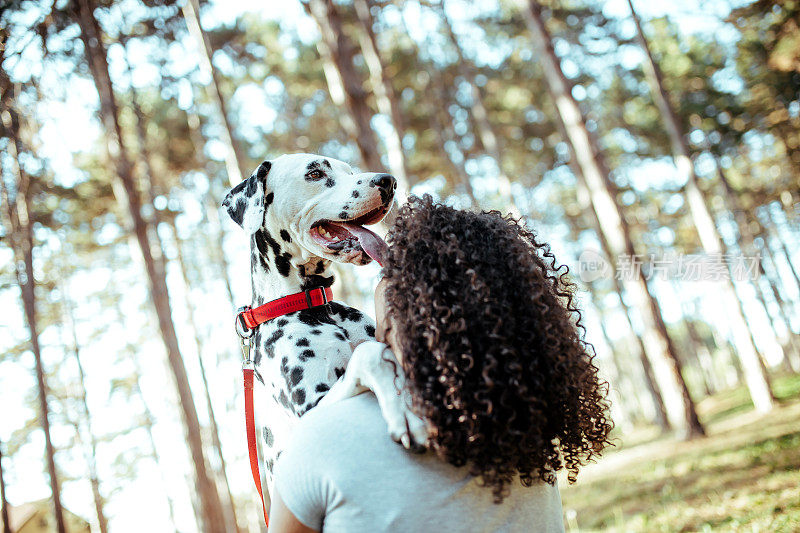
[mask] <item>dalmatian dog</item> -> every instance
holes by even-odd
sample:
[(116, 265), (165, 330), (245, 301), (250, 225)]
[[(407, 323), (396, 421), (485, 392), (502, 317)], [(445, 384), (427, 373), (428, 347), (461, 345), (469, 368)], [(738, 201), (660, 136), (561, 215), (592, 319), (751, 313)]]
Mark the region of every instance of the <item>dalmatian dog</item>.
[[(332, 262), (366, 265), (381, 254), (387, 245), (375, 234), (363, 226), (382, 221), (391, 206), (397, 181), (388, 174), (358, 172), (342, 161), (310, 154), (289, 154), (262, 163), (251, 176), (228, 192), (223, 203), (230, 217), (250, 235), (251, 253), (252, 307), (256, 307), (274, 299), (318, 287), (330, 287), (335, 280), (331, 272)], [(375, 326), (371, 319), (358, 310), (335, 301), (324, 305), (290, 313), (257, 326), (251, 341), (251, 352), (257, 378), (265, 386), (267, 401), (258, 401), (259, 419), (265, 422), (263, 434), (268, 486), (271, 492), (273, 466), (299, 417), (320, 403), (330, 403), (370, 389), (375, 393), (392, 438), (409, 449), (425, 446), (427, 434), (425, 423), (409, 410), (397, 361), (385, 345), (374, 341)]]

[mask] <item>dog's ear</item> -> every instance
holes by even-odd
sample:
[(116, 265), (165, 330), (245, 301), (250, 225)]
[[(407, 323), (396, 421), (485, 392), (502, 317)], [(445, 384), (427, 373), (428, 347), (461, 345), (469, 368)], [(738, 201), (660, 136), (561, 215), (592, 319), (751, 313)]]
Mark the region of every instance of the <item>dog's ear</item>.
[(227, 211), (231, 218), (249, 234), (254, 233), (262, 226), (266, 209), (265, 200), (266, 179), (271, 167), (270, 161), (264, 161), (251, 176), (230, 190), (223, 200), (222, 205)]

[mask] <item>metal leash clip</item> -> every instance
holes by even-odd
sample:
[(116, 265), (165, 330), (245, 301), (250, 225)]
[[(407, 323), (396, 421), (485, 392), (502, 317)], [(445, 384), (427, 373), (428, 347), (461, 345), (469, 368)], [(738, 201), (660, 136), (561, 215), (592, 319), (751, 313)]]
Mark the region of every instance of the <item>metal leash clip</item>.
[(235, 330), (241, 341), (241, 346), (243, 357), (243, 361), (242, 365), (243, 369), (254, 369), (254, 364), (250, 357), (251, 346), (250, 345), (250, 340), (254, 333), (254, 329), (248, 328), (244, 321), (243, 313), (250, 309), (250, 306), (243, 306), (238, 309), (235, 320)]

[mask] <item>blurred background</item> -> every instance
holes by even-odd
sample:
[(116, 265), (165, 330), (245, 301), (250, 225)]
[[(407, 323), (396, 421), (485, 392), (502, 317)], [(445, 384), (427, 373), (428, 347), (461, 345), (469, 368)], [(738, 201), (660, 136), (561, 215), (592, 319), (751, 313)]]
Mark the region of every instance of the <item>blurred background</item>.
[[(570, 531), (800, 531), (800, 58), (800, 2), (727, 0), (649, 2), (621, 0), (313, 0), (253, 1), (85, 0), (2, 1), (0, 12), (0, 449), (4, 531), (260, 531), (260, 512), (250, 474), (243, 428), (239, 347), (233, 329), (233, 309), (250, 301), (248, 239), (218, 208), (223, 194), (264, 159), (304, 150), (339, 158), (365, 170), (393, 172), (405, 193), (428, 193), (460, 208), (499, 210), (523, 217), (553, 249), (578, 285), (586, 332), (611, 391), (615, 447), (562, 491), (566, 525)], [(371, 295), (378, 267), (339, 268), (335, 296), (372, 314)]]

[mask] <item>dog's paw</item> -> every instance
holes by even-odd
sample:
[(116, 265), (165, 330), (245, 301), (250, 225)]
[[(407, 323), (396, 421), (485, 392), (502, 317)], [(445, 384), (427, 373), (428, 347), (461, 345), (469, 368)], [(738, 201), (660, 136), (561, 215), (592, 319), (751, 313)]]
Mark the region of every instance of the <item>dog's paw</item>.
[(422, 453), (427, 449), (429, 436), (427, 426), (424, 420), (415, 415), (410, 409), (406, 409), (401, 415), (393, 418), (397, 419), (392, 423), (387, 420), (389, 434), (394, 441), (402, 445), (407, 449), (417, 453)]
[(410, 399), (405, 389), (404, 376), (400, 365), (391, 351), (386, 345), (376, 341), (368, 341), (358, 345), (346, 372), (358, 374), (359, 382), (374, 392), (388, 427), (388, 431), (393, 440), (401, 444), (407, 449), (414, 451), (424, 451), (428, 444), (428, 430), (425, 422), (410, 409)]

